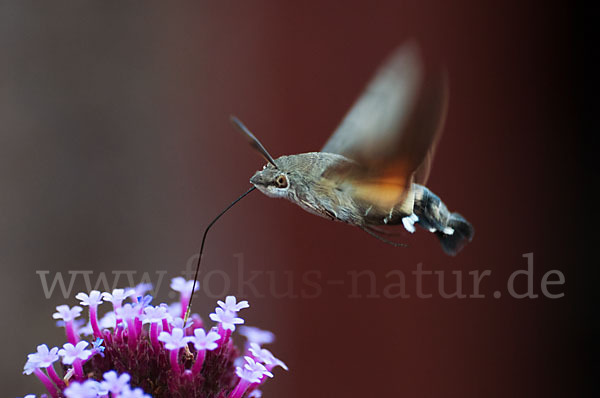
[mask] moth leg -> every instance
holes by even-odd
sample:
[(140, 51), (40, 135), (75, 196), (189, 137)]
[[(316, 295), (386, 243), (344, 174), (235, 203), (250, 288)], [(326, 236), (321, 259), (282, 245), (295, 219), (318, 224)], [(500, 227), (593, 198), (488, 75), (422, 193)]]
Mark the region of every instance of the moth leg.
[(419, 221), (419, 217), (415, 214), (414, 213), (410, 215), (402, 218), (402, 222), (404, 227), (408, 232), (413, 233), (415, 232), (415, 228), (414, 225)]
[(389, 231), (385, 229), (374, 226), (372, 225), (370, 225), (366, 228), (368, 228), (373, 232), (384, 235), (389, 236), (401, 236), (404, 234), (401, 232), (397, 232)]
[(337, 215), (331, 211), (327, 209), (324, 209), (323, 213), (333, 221), (334, 221), (338, 220)]
[(367, 227), (359, 226), (362, 230), (366, 232), (372, 236), (383, 242), (391, 245), (395, 247), (407, 247), (407, 245), (402, 243), (396, 242), (391, 241), (379, 235), (372, 230), (371, 231), (371, 227)]

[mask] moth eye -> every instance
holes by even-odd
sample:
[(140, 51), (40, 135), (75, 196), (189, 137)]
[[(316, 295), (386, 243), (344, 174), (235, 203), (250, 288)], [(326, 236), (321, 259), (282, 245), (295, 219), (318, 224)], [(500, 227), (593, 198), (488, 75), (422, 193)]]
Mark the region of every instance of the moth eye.
[(278, 176), (275, 181), (278, 188), (285, 188), (288, 186), (288, 182), (286, 176), (282, 174)]

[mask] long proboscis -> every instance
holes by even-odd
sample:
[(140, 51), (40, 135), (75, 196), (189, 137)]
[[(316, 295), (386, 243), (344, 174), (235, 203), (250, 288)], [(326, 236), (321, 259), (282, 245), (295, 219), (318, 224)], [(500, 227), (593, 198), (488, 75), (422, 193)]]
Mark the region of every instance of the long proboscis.
[(191, 313), (191, 309), (193, 297), (197, 281), (200, 268), (203, 251), (207, 234), (210, 229), (216, 222), (223, 215), (237, 203), (251, 192), (256, 189), (253, 185), (251, 188), (235, 200), (229, 205), (220, 213), (215, 217), (207, 227), (204, 232), (200, 248), (198, 261), (197, 261), (192, 290), (186, 311), (183, 324), (185, 325)]

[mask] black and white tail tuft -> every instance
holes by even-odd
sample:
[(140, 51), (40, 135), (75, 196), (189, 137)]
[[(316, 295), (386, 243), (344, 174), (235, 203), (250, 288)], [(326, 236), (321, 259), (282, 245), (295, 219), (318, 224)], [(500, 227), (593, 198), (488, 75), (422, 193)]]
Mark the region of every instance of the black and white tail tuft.
[(452, 256), (456, 255), (466, 244), (472, 240), (474, 234), (474, 230), (471, 224), (460, 214), (449, 212), (446, 206), (441, 199), (427, 188), (418, 184), (413, 184), (413, 188), (415, 192), (414, 214), (418, 217), (418, 225), (435, 233), (439, 239), (445, 253)]
[(474, 230), (471, 224), (461, 215), (457, 213), (451, 213), (447, 225), (454, 231), (450, 234), (447, 234), (441, 231), (434, 232), (439, 239), (445, 253), (452, 256), (456, 255), (466, 244), (472, 240), (474, 234)]

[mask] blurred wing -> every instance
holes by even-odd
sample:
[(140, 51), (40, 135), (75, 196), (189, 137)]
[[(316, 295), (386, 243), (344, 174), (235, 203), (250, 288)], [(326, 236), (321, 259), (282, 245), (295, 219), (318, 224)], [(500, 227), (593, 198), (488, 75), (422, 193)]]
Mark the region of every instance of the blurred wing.
[[(444, 76), (440, 73), (436, 76), (426, 76), (417, 46), (412, 42), (397, 49), (379, 70), (362, 95), (353, 106), (323, 148), (322, 152), (336, 153), (356, 161), (361, 166), (346, 174), (360, 197), (384, 208), (388, 208), (400, 202), (411, 184), (416, 172), (416, 180), (423, 181), (427, 177), (433, 155), (433, 147), (444, 118), (446, 98), (446, 88)], [(330, 171), (330, 175), (344, 171), (337, 168)]]
[(439, 122), (436, 130), (434, 133), (434, 138), (423, 160), (419, 166), (415, 171), (413, 176), (414, 178), (414, 182), (423, 185), (425, 185), (428, 180), (438, 142), (441, 136), (441, 132), (444, 125), (447, 113), (447, 102), (448, 92), (446, 84), (446, 78), (444, 75), (443, 90), (443, 95), (442, 102), (440, 106)]

